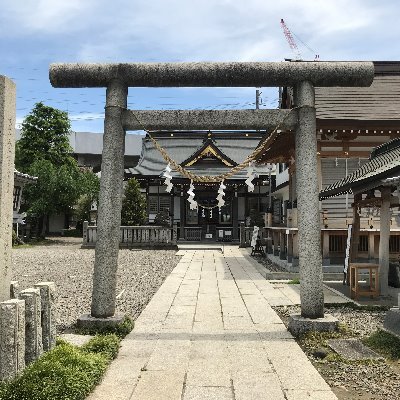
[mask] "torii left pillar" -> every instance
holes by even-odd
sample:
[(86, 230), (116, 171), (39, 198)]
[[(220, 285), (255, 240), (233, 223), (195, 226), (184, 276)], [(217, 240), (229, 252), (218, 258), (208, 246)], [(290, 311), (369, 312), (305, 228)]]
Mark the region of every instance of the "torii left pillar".
[(125, 140), (125, 130), (122, 124), (122, 114), (127, 105), (128, 88), (121, 80), (113, 80), (107, 85), (104, 130), (98, 217), (97, 236), (94, 267), (91, 315), (83, 315), (78, 320), (78, 326), (89, 328), (93, 326), (98, 327), (102, 325), (118, 324), (123, 320), (123, 316), (115, 313), (116, 299), (115, 295), (117, 280), (118, 259), (123, 188)]
[(14, 172), (15, 138), (16, 104), (16, 86), (10, 79), (4, 76), (0, 76), (0, 302), (10, 299), (11, 260), (12, 238), (13, 198)]

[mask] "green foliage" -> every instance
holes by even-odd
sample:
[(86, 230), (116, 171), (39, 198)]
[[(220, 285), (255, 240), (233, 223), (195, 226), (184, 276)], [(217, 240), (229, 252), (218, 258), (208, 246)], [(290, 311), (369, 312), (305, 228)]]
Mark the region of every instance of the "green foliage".
[(105, 355), (109, 361), (115, 359), (118, 353), (120, 344), (120, 340), (117, 335), (113, 334), (109, 334), (107, 335), (97, 335), (93, 338), (81, 348), (83, 352), (92, 353), (96, 353)]
[(17, 244), (18, 244), (17, 239), (17, 235), (14, 229), (12, 231), (12, 244), (13, 246)]
[(40, 359), (33, 363), (24, 370), (23, 374), (6, 385), (0, 399), (5, 400), (84, 400), (93, 388), (100, 380), (106, 369), (109, 362), (108, 353), (93, 353), (81, 350), (76, 347), (66, 343), (62, 343), (43, 355)]
[(90, 171), (83, 171), (80, 175), (79, 182), (80, 190), (81, 194), (76, 204), (75, 209), (75, 215), (80, 226), (84, 220), (90, 221), (90, 212), (91, 206), (93, 202), (98, 202), (99, 193), (100, 189), (100, 181), (97, 175)]
[(127, 182), (124, 195), (125, 196), (122, 203), (121, 220), (121, 224), (125, 226), (143, 225), (146, 220), (147, 215), (146, 211), (146, 200), (144, 195), (140, 191), (140, 187), (138, 181), (134, 178), (130, 178)]
[(37, 182), (26, 186), (24, 193), (24, 209), (30, 217), (42, 218), (44, 222), (46, 215), (70, 212), (80, 197), (86, 196), (90, 206), (91, 202), (98, 197), (99, 185), (98, 178), (90, 171), (81, 171), (78, 167), (76, 160), (71, 155), (72, 149), (69, 144), (70, 124), (67, 113), (45, 105), (41, 102), (36, 104), (32, 111), (27, 116), (22, 124), (21, 138), (16, 145), (16, 167), (21, 171), (37, 177)]
[(362, 340), (364, 344), (384, 355), (394, 360), (400, 359), (400, 338), (397, 337), (387, 332), (382, 330), (378, 330), (378, 331), (374, 333), (370, 336)]
[(32, 164), (29, 170), (30, 174), (38, 178), (35, 184), (31, 184), (26, 186), (24, 193), (25, 200), (29, 207), (27, 211), (29, 215), (43, 216), (53, 213), (61, 213), (73, 206), (80, 194), (79, 179), (80, 170), (75, 166), (67, 164), (60, 166), (52, 164), (49, 160), (39, 159)]
[(123, 322), (117, 325), (111, 326), (107, 326), (100, 329), (92, 330), (88, 329), (84, 329), (78, 330), (78, 333), (84, 334), (97, 335), (102, 334), (100, 335), (105, 335), (114, 334), (121, 339), (131, 332), (134, 327), (134, 321), (129, 316), (125, 316)]
[(82, 232), (78, 229), (64, 229), (61, 231), (61, 235), (65, 237), (80, 237), (82, 236)]
[(70, 124), (67, 113), (45, 105), (41, 101), (34, 106), (30, 114), (27, 115), (22, 124), (21, 138), (18, 142), (16, 148), (16, 161), (15, 159), (16, 168), (24, 172), (29, 172), (30, 167), (35, 161), (42, 160), (47, 160), (54, 166), (70, 165), (74, 164), (74, 160), (70, 154), (72, 150), (69, 144)]
[(163, 226), (167, 227), (170, 226), (170, 220), (169, 211), (168, 209), (164, 209), (158, 213), (157, 214), (154, 220), (155, 225), (159, 226)]
[(289, 284), (300, 284), (300, 279), (298, 278), (296, 278), (287, 282)]

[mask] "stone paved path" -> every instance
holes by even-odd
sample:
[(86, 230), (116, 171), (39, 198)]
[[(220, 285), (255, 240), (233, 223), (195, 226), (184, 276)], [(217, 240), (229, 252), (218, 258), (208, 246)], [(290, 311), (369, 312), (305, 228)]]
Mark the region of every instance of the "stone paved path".
[(123, 341), (118, 358), (112, 363), (103, 381), (90, 396), (88, 400), (232, 400), (249, 400), (264, 399), (285, 400), (330, 400), (336, 397), (302, 351), (271, 307), (269, 301), (275, 298), (278, 291), (262, 277), (255, 267), (255, 263), (241, 249), (231, 246), (225, 248), (225, 252), (205, 250), (187, 251), (177, 266), (136, 321), (135, 329)]

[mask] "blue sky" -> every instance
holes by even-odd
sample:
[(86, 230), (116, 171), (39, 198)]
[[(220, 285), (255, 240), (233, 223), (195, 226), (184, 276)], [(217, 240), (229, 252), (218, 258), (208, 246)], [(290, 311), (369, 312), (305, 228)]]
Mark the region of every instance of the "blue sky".
[[(0, 0), (0, 73), (13, 79), (17, 85), (17, 126), (38, 101), (69, 112), (73, 131), (103, 132), (103, 124), (105, 89), (56, 89), (51, 87), (48, 77), (49, 64), (53, 62), (142, 62), (177, 61), (279, 61), (294, 57), (280, 26), (280, 18), (284, 19), (294, 36), (304, 60), (313, 60), (316, 52), (322, 60), (400, 60), (400, 1), (346, 0), (282, 0), (278, 1), (262, 0), (85, 0)], [(255, 88), (183, 88), (177, 89), (131, 88), (129, 92), (129, 109), (238, 109), (255, 107)], [(277, 89), (262, 89), (263, 108), (277, 108)]]

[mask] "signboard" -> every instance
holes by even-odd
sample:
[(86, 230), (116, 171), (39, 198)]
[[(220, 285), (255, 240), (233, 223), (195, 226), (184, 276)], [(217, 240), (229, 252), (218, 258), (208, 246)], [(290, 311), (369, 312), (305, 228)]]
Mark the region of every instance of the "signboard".
[(258, 238), (259, 228), (258, 226), (254, 226), (251, 242), (251, 247), (255, 248), (257, 239)]
[(218, 230), (218, 234), (219, 238), (223, 238), (224, 236), (224, 231), (222, 230)]
[(345, 275), (347, 274), (349, 265), (350, 252), (351, 242), (352, 224), (349, 224), (348, 227), (348, 234), (347, 239), (345, 256), (344, 271), (343, 271)]
[(211, 239), (213, 236), (213, 234), (211, 233), (206, 233), (205, 236), (206, 239)]

